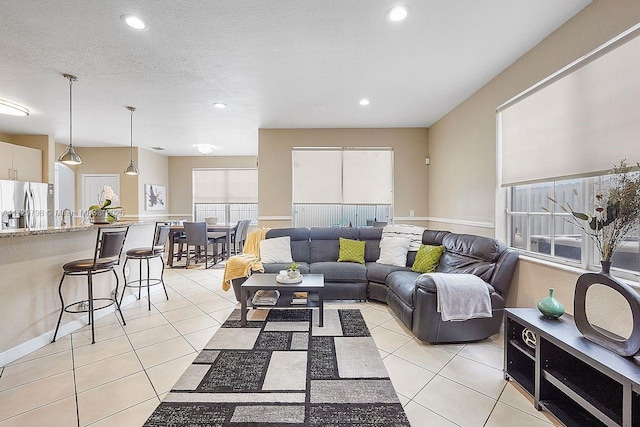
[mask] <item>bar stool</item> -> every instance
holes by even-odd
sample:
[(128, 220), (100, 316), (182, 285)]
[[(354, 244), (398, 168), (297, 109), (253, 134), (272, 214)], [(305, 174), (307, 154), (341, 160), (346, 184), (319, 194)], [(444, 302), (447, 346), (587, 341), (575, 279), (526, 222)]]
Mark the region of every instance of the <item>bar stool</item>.
[[(106, 308), (114, 304), (122, 319), (123, 324), (126, 324), (116, 297), (118, 292), (119, 280), (114, 266), (119, 265), (120, 257), (128, 231), (128, 225), (119, 227), (99, 227), (93, 258), (72, 261), (63, 265), (63, 274), (59, 286), (59, 294), (62, 308), (59, 317), (52, 342), (55, 342), (62, 318), (64, 312), (73, 313), (88, 313), (89, 322), (92, 334), (92, 344), (95, 343), (94, 322), (94, 311)], [(77, 301), (65, 306), (62, 290), (63, 283), (67, 276), (80, 276), (87, 275), (87, 300)], [(112, 297), (93, 298), (93, 276), (102, 273), (113, 272), (116, 279), (115, 291)], [(100, 307), (95, 307), (95, 302), (99, 302)]]
[[(150, 287), (156, 285), (162, 284), (167, 300), (169, 299), (165, 284), (163, 280), (163, 275), (165, 266), (163, 254), (170, 231), (170, 224), (161, 222), (156, 224), (152, 247), (143, 247), (131, 249), (126, 252), (126, 258), (123, 267), (123, 274), (126, 279), (125, 273), (128, 260), (139, 260), (139, 279), (133, 280), (125, 281), (124, 287), (119, 304), (121, 304), (127, 287), (133, 287), (138, 288), (138, 301), (141, 297), (141, 289), (146, 286), (147, 292), (149, 310), (151, 310), (150, 293)], [(150, 259), (159, 258), (162, 263), (162, 269), (159, 278), (150, 278)], [(146, 259), (146, 265), (147, 269), (146, 280), (142, 276), (142, 261)]]

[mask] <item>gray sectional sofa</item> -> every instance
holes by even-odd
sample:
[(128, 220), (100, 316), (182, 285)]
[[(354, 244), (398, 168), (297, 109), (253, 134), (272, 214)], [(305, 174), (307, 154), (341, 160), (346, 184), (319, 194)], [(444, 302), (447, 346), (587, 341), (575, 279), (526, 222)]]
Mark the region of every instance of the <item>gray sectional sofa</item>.
[[(323, 274), (325, 279), (325, 299), (342, 300), (362, 300), (369, 299), (386, 303), (398, 317), (420, 340), (432, 343), (473, 341), (483, 339), (498, 332), (502, 321), (503, 311), (519, 255), (497, 240), (478, 236), (441, 231), (427, 230), (423, 233), (422, 242), (429, 245), (443, 245), (445, 249), (436, 271), (447, 273), (472, 273), (484, 280), (490, 292), (493, 316), (489, 318), (472, 319), (464, 321), (442, 321), (440, 314), (436, 311), (437, 303), (436, 287), (431, 277), (411, 271), (416, 252), (408, 252), (406, 266), (400, 267), (377, 263), (380, 253), (381, 228), (359, 228), (313, 227), (272, 229), (267, 232), (266, 238), (289, 236), (293, 261), (298, 262), (301, 274), (310, 273)], [(338, 261), (340, 237), (349, 239), (365, 241), (365, 265)], [(263, 264), (266, 273), (277, 273), (289, 264)], [(241, 283), (246, 279), (235, 279), (233, 283), (235, 293), (239, 300)]]

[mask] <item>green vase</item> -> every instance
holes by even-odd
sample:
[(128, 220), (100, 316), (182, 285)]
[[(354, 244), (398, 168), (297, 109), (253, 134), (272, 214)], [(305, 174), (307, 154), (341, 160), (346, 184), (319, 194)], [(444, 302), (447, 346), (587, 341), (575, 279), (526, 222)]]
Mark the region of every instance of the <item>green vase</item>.
[(544, 317), (552, 319), (556, 319), (560, 317), (564, 312), (564, 306), (556, 299), (553, 296), (554, 289), (549, 287), (549, 296), (543, 299), (538, 303), (537, 307)]

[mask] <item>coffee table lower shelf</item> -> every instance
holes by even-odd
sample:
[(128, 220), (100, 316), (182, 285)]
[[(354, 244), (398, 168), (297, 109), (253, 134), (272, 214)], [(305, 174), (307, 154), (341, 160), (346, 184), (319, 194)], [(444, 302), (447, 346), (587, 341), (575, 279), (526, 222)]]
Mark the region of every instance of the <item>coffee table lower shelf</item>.
[[(289, 308), (304, 307), (308, 308), (319, 307), (319, 326), (322, 327), (324, 318), (324, 276), (321, 274), (305, 274), (301, 282), (293, 284), (286, 284), (280, 283), (275, 280), (277, 274), (268, 274), (252, 274), (241, 286), (241, 326), (246, 326), (247, 313), (248, 307), (259, 308), (280, 308), (285, 307)], [(277, 290), (282, 294), (275, 305), (256, 305), (252, 304), (249, 297), (252, 291), (258, 290)], [(307, 292), (308, 295), (306, 304), (292, 303), (292, 292)]]

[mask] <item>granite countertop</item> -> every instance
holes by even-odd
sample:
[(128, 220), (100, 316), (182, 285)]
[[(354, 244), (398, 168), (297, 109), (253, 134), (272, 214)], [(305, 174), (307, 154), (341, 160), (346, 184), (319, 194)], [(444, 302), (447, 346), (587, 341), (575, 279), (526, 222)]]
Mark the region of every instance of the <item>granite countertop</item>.
[(30, 228), (4, 229), (0, 230), (0, 238), (17, 237), (36, 235), (51, 234), (81, 231), (92, 230), (96, 230), (100, 227), (116, 227), (126, 225), (142, 225), (156, 222), (136, 220), (121, 220), (117, 222), (109, 224), (80, 224), (65, 226), (57, 226), (38, 228)]

